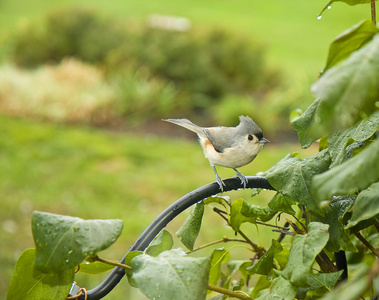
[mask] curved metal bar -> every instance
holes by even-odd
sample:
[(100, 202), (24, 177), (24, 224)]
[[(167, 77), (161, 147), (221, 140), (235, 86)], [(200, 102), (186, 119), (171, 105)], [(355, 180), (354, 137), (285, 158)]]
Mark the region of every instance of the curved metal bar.
[[(220, 192), (220, 186), (215, 182), (201, 187), (185, 195), (166, 208), (143, 232), (120, 261), (120, 263), (125, 263), (125, 256), (131, 251), (143, 251), (160, 231), (172, 220), (179, 214), (192, 205), (210, 196), (215, 195)], [(107, 295), (118, 283), (126, 273), (121, 267), (115, 267), (105, 279), (96, 287), (87, 291), (87, 299), (89, 300), (100, 299)], [(269, 183), (265, 177), (247, 176), (246, 179), (248, 180), (246, 188), (260, 188), (270, 190), (275, 190)], [(239, 178), (229, 178), (222, 181), (225, 183), (224, 192), (244, 188)], [(84, 300), (84, 295), (78, 299)]]

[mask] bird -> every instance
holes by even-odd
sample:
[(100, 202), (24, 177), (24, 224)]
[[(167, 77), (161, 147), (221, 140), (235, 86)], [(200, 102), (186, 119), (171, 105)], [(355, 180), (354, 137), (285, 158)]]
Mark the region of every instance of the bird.
[(201, 127), (193, 123), (187, 119), (163, 119), (163, 121), (175, 124), (185, 128), (197, 134), (199, 142), (203, 149), (205, 155), (214, 171), (216, 177), (216, 181), (223, 193), (225, 184), (217, 173), (216, 166), (220, 166), (233, 169), (243, 185), (246, 189), (247, 180), (245, 176), (236, 169), (248, 164), (254, 160), (265, 144), (270, 142), (263, 135), (262, 131), (254, 121), (250, 117), (241, 115), (239, 118), (240, 123), (235, 127), (215, 126), (217, 127)]

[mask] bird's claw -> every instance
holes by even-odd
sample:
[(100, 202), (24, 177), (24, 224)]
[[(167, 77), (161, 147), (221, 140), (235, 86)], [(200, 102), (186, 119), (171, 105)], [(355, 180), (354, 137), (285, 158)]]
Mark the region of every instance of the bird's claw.
[(244, 190), (245, 189), (248, 182), (248, 181), (244, 175), (236, 169), (233, 170), (236, 172), (236, 177), (238, 177), (243, 185)]

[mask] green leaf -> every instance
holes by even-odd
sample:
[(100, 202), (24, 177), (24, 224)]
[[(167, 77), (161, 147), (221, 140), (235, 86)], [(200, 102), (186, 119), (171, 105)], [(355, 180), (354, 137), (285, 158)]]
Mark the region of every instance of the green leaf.
[(347, 226), (348, 229), (356, 225), (360, 222), (368, 219), (378, 214), (379, 214), (379, 182), (373, 184), (359, 194), (356, 200), (355, 204), (353, 208), (353, 213), (351, 218)]
[(226, 196), (222, 196), (218, 195), (216, 196), (212, 196), (207, 198), (202, 201), (205, 205), (213, 203), (216, 203), (224, 205), (224, 203), (226, 203), (230, 206), (231, 206), (231, 202), (230, 197)]
[(173, 239), (171, 235), (168, 231), (163, 229), (153, 240), (145, 250), (145, 254), (147, 254), (151, 256), (157, 256), (161, 253), (163, 252), (171, 249), (173, 245)]
[(311, 222), (308, 226), (308, 233), (305, 235), (295, 235), (291, 248), (287, 264), (281, 274), (285, 278), (293, 284), (297, 286), (304, 287), (308, 286), (307, 278), (316, 257), (322, 250), (328, 241), (329, 237), (328, 229), (329, 225), (316, 222)]
[(362, 116), (369, 115), (376, 110), (375, 104), (379, 96), (379, 90), (376, 83), (379, 82), (379, 34), (376, 34), (371, 41), (357, 51), (351, 54), (348, 58), (324, 73), (315, 84), (313, 84), (311, 89), (315, 96), (321, 99), (316, 111), (315, 120), (309, 129), (311, 137), (317, 138), (323, 135), (347, 128), (351, 126), (360, 120)]
[(194, 245), (200, 231), (204, 209), (204, 203), (199, 201), (192, 209), (190, 213), (183, 224), (176, 233), (176, 235), (181, 241), (185, 247), (191, 251), (193, 251)]
[(321, 99), (316, 99), (304, 112), (299, 118), (292, 120), (291, 124), (296, 131), (298, 135), (299, 141), (303, 149), (308, 147), (322, 135), (310, 135), (310, 130), (315, 122), (316, 112), (320, 103)]
[(342, 271), (331, 273), (326, 273), (310, 274), (307, 279), (309, 285), (309, 289), (314, 290), (324, 287), (330, 291), (336, 284), (339, 278), (343, 272), (343, 270), (340, 270)]
[(88, 263), (90, 262), (81, 263), (80, 266), (79, 272), (81, 273), (90, 274), (98, 274), (106, 272), (114, 268), (114, 266), (104, 263), (96, 261)]
[(376, 132), (379, 127), (379, 111), (376, 111), (368, 118), (360, 122), (353, 127), (344, 131), (335, 133), (330, 136), (328, 140), (329, 150), (332, 160), (331, 168), (343, 162), (346, 158), (346, 147), (353, 142), (362, 142), (368, 139)]
[[(324, 72), (334, 66), (348, 57), (354, 52), (361, 48), (364, 45), (368, 43), (379, 30), (371, 20), (364, 20), (347, 30), (337, 37), (335, 39), (330, 45), (328, 57)], [(371, 0), (366, 1), (370, 2)]]
[(283, 249), (282, 245), (277, 241), (276, 240), (272, 240), (272, 242), (271, 246), (267, 252), (252, 266), (247, 269), (248, 273), (250, 274), (254, 274), (269, 275), (271, 272), (273, 268), (274, 258), (276, 254), (280, 253)]
[(6, 300), (12, 300), (21, 299), (25, 300), (46, 299), (66, 299), (67, 296), (74, 279), (75, 273), (75, 269), (67, 269), (67, 270), (54, 273), (44, 273), (38, 270), (33, 267), (36, 252), (35, 249), (26, 249), (21, 255), (18, 260), (14, 269), (7, 295)]
[(330, 156), (327, 150), (324, 150), (314, 155), (301, 160), (300, 158), (288, 155), (279, 162), (267, 172), (266, 178), (273, 187), (282, 194), (307, 207), (311, 210), (322, 215), (322, 211), (319, 207), (317, 202), (313, 198), (310, 192), (312, 178), (317, 174), (322, 173), (327, 170), (330, 164)]
[(354, 279), (347, 281), (341, 284), (331, 293), (326, 294), (321, 300), (341, 300), (339, 299), (348, 300), (353, 300), (361, 298), (362, 295), (369, 285), (368, 277), (369, 269), (365, 268), (362, 272), (361, 270)]
[(278, 277), (272, 280), (272, 284), (271, 288), (264, 290), (263, 290), (257, 295), (259, 296), (256, 300), (278, 299), (283, 300), (291, 300), (296, 299), (296, 295), (298, 290), (298, 288), (292, 284), (287, 280), (281, 276)]
[(377, 140), (357, 155), (334, 168), (322, 174), (315, 176), (312, 182), (312, 193), (319, 204), (322, 201), (330, 199), (334, 195), (344, 195), (354, 193), (364, 189), (373, 183), (379, 180), (379, 140)]
[(268, 206), (270, 208), (273, 210), (287, 213), (291, 215), (295, 215), (295, 211), (292, 209), (292, 205), (295, 205), (296, 203), (293, 199), (279, 192), (277, 193), (276, 193), (274, 197), (269, 201)]
[(231, 209), (230, 216), (230, 224), (233, 230), (237, 232), (242, 224), (246, 222), (255, 223), (259, 219), (264, 222), (270, 220), (277, 212), (267, 207), (262, 207), (250, 204), (242, 199), (238, 199), (233, 202)]
[(209, 271), (209, 258), (195, 258), (186, 256), (184, 252), (180, 249), (173, 249), (175, 250), (165, 251), (156, 257), (152, 257), (144, 254), (137, 256), (131, 260), (132, 272), (132, 277), (140, 290), (150, 299), (155, 299), (178, 300), (176, 299), (190, 300), (205, 299), (207, 291)]
[[(126, 254), (124, 264), (130, 266), (131, 266), (131, 262), (133, 258), (139, 255), (140, 255), (144, 253), (141, 251), (131, 251)], [(129, 284), (133, 287), (137, 287), (137, 286), (132, 277), (132, 271), (127, 269), (125, 269), (125, 271)]]
[(251, 266), (251, 261), (249, 260), (234, 260), (229, 262), (228, 263), (228, 275), (223, 286), (227, 288), (229, 285), (230, 281), (231, 281), (234, 274), (238, 271), (241, 273), (242, 277), (242, 278), (245, 282), (248, 276), (247, 268)]
[(254, 286), (254, 288), (250, 296), (255, 299), (256, 298), (258, 298), (258, 294), (263, 290), (267, 289), (266, 292), (271, 285), (271, 280), (268, 279), (268, 276), (262, 275), (261, 275), (258, 280)]
[(84, 220), (79, 218), (40, 212), (34, 212), (32, 220), (32, 230), (34, 239), (36, 246), (36, 255), (35, 266), (44, 271), (50, 270), (57, 272), (64, 270), (71, 269), (82, 262), (88, 256), (93, 256), (98, 252), (107, 248), (116, 241), (122, 231), (123, 224), (121, 220)]
[(229, 251), (224, 249), (225, 248), (218, 248), (213, 251), (211, 258), (209, 278), (209, 284), (213, 285), (217, 285), (221, 277), (221, 265), (229, 260), (230, 255)]
[(343, 225), (342, 220), (346, 212), (353, 206), (355, 198), (356, 198), (354, 194), (349, 196), (343, 196), (333, 197), (328, 207), (323, 209), (324, 213), (322, 217), (316, 214), (312, 215), (312, 220), (318, 222), (324, 223), (329, 225), (329, 239), (327, 244), (326, 249), (331, 252), (337, 252), (341, 250), (347, 251), (351, 251), (356, 252), (357, 250), (351, 241), (349, 237), (349, 231), (345, 230)]

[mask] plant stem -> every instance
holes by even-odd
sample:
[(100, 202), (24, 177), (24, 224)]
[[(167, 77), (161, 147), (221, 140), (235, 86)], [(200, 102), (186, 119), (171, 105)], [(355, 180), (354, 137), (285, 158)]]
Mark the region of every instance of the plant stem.
[(375, 0), (371, 0), (371, 15), (372, 21), (375, 25), (376, 23), (376, 13)]
[(246, 295), (239, 292), (232, 291), (227, 289), (211, 285), (208, 285), (208, 290), (214, 291), (228, 296), (244, 300), (252, 300), (254, 299)]
[(131, 270), (132, 269), (131, 266), (130, 266), (116, 262), (101, 258), (98, 256), (92, 257), (93, 261), (97, 261), (108, 264), (114, 266), (122, 268), (127, 270)]
[[(243, 232), (239, 230), (239, 231), (236, 232), (241, 235), (241, 236), (247, 243), (251, 245), (255, 252), (259, 254), (259, 258), (260, 257), (264, 255), (266, 251), (250, 240)], [(212, 209), (225, 220), (228, 224), (230, 226), (228, 219), (228, 218), (223, 215), (224, 212), (215, 207), (215, 208)]]
[(209, 246), (211, 246), (220, 243), (235, 242), (248, 243), (248, 242), (242, 239), (230, 238), (229, 238), (225, 236), (224, 235), (223, 239), (214, 241), (200, 246), (196, 248), (191, 251), (187, 251), (186, 254), (200, 250)]
[(379, 251), (372, 246), (361, 234), (360, 232), (356, 232), (355, 234), (358, 239), (375, 255), (379, 258)]

